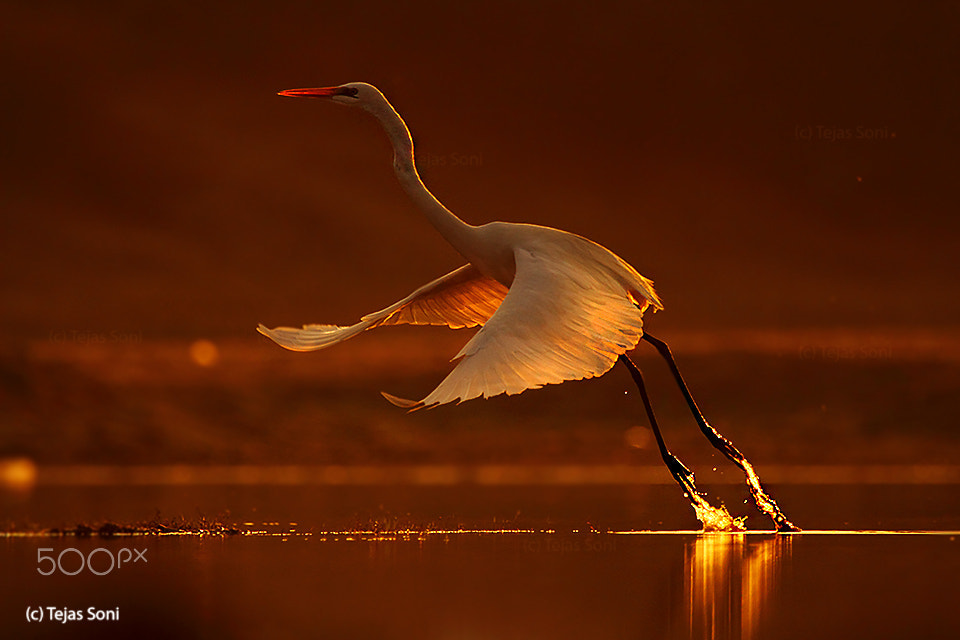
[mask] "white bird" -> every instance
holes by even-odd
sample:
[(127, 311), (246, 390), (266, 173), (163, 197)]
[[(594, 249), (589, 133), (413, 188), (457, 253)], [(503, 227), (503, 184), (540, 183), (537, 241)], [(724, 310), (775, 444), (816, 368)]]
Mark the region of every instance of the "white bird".
[[(446, 325), (453, 328), (482, 326), (454, 358), (458, 364), (440, 384), (419, 402), (382, 394), (396, 406), (414, 409), (506, 394), (510, 395), (551, 384), (600, 376), (610, 370), (619, 359), (629, 367), (639, 388), (664, 459), (691, 499), (697, 499), (692, 473), (665, 449), (637, 369), (626, 356), (643, 338), (655, 346), (668, 362), (696, 417), (698, 413), (665, 343), (643, 333), (643, 312), (663, 308), (652, 282), (611, 251), (579, 235), (537, 225), (496, 222), (475, 226), (466, 223), (443, 206), (424, 185), (416, 170), (412, 137), (402, 118), (379, 90), (367, 83), (350, 83), (333, 87), (285, 90), (279, 96), (324, 98), (341, 105), (359, 107), (374, 116), (384, 128), (394, 149), (394, 168), (401, 185), (438, 231), (469, 263), (417, 289), (406, 298), (349, 326), (309, 324), (302, 328), (258, 326), (258, 331), (289, 350), (308, 351), (329, 347), (375, 327), (398, 324)], [(701, 429), (719, 449), (725, 441), (699, 416)], [(782, 531), (789, 522), (776, 510), (782, 522), (768, 512)]]

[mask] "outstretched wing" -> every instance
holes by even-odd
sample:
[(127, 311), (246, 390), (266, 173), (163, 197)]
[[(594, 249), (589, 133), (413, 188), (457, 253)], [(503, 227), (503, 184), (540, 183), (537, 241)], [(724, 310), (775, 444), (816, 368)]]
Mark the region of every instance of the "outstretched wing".
[(300, 329), (288, 327), (268, 328), (261, 324), (257, 330), (285, 348), (296, 351), (311, 351), (327, 347), (350, 338), (368, 329), (390, 324), (416, 324), (445, 325), (455, 328), (471, 327), (484, 324), (495, 312), (507, 294), (507, 289), (497, 281), (482, 275), (473, 265), (467, 264), (421, 287), (402, 300), (382, 310), (365, 316), (356, 324), (348, 326), (309, 324)]
[[(550, 246), (533, 249), (520, 248), (515, 251), (516, 274), (508, 293), (496, 312), (458, 354), (459, 363), (434, 391), (417, 404), (387, 396), (391, 402), (409, 408), (425, 407), (506, 393), (515, 394), (547, 384), (599, 376), (611, 369), (619, 355), (633, 349), (642, 337), (642, 314), (651, 301), (606, 265), (618, 257), (591, 243), (576, 247), (578, 257), (572, 261), (569, 253), (553, 254)], [(583, 262), (594, 258), (597, 250), (605, 252), (594, 268), (584, 268)], [(642, 284), (648, 285), (653, 305), (660, 306), (649, 281), (636, 274)]]

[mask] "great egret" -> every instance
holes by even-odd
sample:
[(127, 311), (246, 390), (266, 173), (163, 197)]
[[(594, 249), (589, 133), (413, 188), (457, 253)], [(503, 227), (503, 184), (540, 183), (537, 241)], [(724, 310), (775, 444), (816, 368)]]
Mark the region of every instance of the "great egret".
[(743, 470), (758, 508), (772, 518), (779, 531), (797, 530), (765, 492), (751, 466), (737, 449), (706, 422), (693, 399), (666, 344), (643, 331), (643, 314), (647, 308), (663, 309), (652, 282), (611, 251), (579, 235), (537, 225), (493, 222), (479, 226), (467, 224), (443, 206), (423, 184), (415, 167), (413, 140), (405, 123), (378, 88), (366, 83), (348, 83), (341, 86), (285, 90), (281, 96), (323, 98), (342, 105), (360, 107), (379, 120), (393, 145), (395, 172), (404, 189), (440, 233), (469, 263), (425, 285), (393, 305), (365, 316), (353, 326), (305, 325), (301, 328), (259, 326), (258, 331), (289, 350), (310, 351), (331, 346), (377, 326), (397, 324), (446, 325), (453, 328), (483, 326), (453, 359), (460, 362), (435, 390), (417, 402), (382, 393), (387, 400), (402, 408), (415, 409), (539, 388), (543, 385), (600, 376), (610, 370), (619, 359), (628, 367), (644, 403), (662, 457), (703, 521), (721, 519), (710, 526), (742, 529), (739, 521), (710, 506), (696, 490), (693, 473), (668, 451), (660, 432), (639, 370), (627, 355), (642, 339), (653, 345), (668, 364), (700, 428), (713, 445)]

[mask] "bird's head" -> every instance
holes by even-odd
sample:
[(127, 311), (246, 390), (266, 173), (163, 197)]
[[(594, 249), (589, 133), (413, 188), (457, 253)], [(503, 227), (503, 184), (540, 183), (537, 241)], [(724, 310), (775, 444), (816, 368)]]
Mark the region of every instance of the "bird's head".
[(316, 88), (290, 89), (279, 92), (278, 95), (292, 97), (324, 98), (336, 103), (351, 106), (358, 106), (369, 109), (373, 105), (385, 100), (382, 94), (375, 86), (361, 82), (353, 82), (337, 86)]
[(412, 139), (406, 126), (399, 115), (381, 92), (375, 86), (361, 82), (353, 82), (337, 86), (317, 88), (292, 89), (279, 92), (280, 96), (318, 98), (323, 98), (342, 105), (359, 107), (375, 117), (385, 129), (388, 135), (394, 143), (395, 149), (402, 148), (402, 152), (397, 151), (403, 159), (412, 154)]

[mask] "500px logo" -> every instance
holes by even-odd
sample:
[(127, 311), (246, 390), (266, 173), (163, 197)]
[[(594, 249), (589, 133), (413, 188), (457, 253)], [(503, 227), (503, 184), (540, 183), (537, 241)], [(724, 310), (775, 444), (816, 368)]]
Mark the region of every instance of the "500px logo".
[[(125, 564), (142, 562), (147, 563), (146, 548), (140, 550), (136, 549), (122, 548), (115, 554), (108, 549), (99, 547), (90, 551), (86, 556), (79, 550), (75, 548), (67, 548), (60, 551), (58, 555), (47, 555), (46, 552), (54, 552), (54, 548), (38, 548), (38, 566), (37, 570), (41, 575), (48, 576), (59, 570), (62, 574), (70, 576), (79, 574), (86, 568), (92, 573), (99, 576), (107, 575), (115, 569), (119, 569)], [(76, 560), (72, 559), (74, 555), (78, 558), (79, 567)], [(96, 567), (93, 563), (96, 557)], [(65, 555), (67, 560), (65, 568)]]

